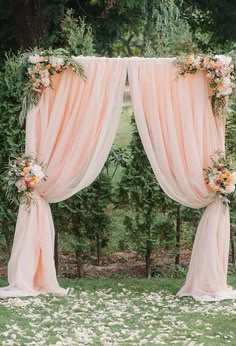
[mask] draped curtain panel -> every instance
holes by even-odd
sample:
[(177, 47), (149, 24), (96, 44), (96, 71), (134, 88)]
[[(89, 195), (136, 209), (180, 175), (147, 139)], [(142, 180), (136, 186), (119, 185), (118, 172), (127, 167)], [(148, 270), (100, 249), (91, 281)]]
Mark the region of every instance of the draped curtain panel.
[(88, 57), (77, 57), (76, 60), (83, 65), (87, 77), (85, 81), (69, 70), (53, 77), (54, 88), (43, 94), (38, 106), (32, 109), (27, 115), (26, 136), (26, 153), (36, 156), (38, 163), (45, 163), (47, 179), (37, 190), (37, 202), (28, 212), (24, 206), (20, 206), (12, 252), (8, 268), (9, 287), (0, 289), (0, 297), (36, 295), (40, 293), (53, 293), (66, 294), (67, 291), (59, 287), (56, 276), (54, 261), (54, 228), (49, 203), (63, 201), (93, 182), (100, 172), (107, 158), (117, 131), (121, 111), (126, 75), (126, 61), (122, 59), (115, 59)]
[(229, 247), (229, 237), (230, 231), (229, 212), (219, 200), (213, 201), (208, 198), (208, 191), (204, 180), (203, 169), (208, 167), (211, 163), (210, 156), (217, 150), (224, 150), (224, 127), (213, 114), (208, 94), (208, 84), (205, 72), (199, 72), (195, 75), (187, 75), (183, 77), (177, 77), (177, 71), (173, 64), (173, 59), (131, 58), (128, 63), (128, 74), (135, 117), (142, 142), (156, 177), (166, 194), (176, 201), (186, 206), (197, 208), (207, 207), (200, 222), (194, 244), (190, 266), (185, 285), (178, 293), (179, 296), (192, 296), (196, 299), (205, 300), (218, 300), (228, 298), (236, 298), (236, 292), (227, 286), (227, 270)]

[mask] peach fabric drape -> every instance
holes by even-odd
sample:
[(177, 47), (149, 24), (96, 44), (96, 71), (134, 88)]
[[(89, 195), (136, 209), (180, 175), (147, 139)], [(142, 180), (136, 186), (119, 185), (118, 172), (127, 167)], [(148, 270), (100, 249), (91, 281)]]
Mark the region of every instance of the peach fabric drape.
[(131, 58), (128, 64), (128, 72), (132, 101), (136, 120), (141, 139), (153, 170), (162, 188), (171, 198), (184, 205), (195, 208), (207, 207), (202, 218), (198, 228), (187, 278), (185, 285), (178, 293), (179, 296), (192, 296), (196, 299), (205, 300), (218, 300), (226, 298), (236, 298), (236, 292), (227, 287), (227, 269), (229, 246), (229, 212), (220, 201), (209, 200), (206, 186), (203, 175), (203, 168), (211, 164), (210, 157), (216, 150), (224, 150), (224, 127), (212, 113), (211, 105), (209, 100), (207, 80), (204, 72), (177, 78), (177, 71), (173, 64), (173, 59)]
[(53, 257), (54, 249), (54, 229), (49, 202), (58, 202), (68, 198), (90, 184), (100, 172), (110, 151), (118, 126), (122, 104), (126, 75), (126, 61), (122, 59), (113, 59), (89, 57), (74, 58), (83, 65), (87, 78), (85, 82), (71, 71), (65, 71), (60, 75), (54, 76), (54, 89), (46, 92), (42, 97), (38, 106), (31, 110), (27, 115), (26, 136), (26, 153), (36, 155), (38, 162), (46, 164), (47, 181), (40, 186), (37, 191), (37, 203), (31, 207), (30, 211), (25, 210), (25, 206), (20, 206), (17, 223), (12, 253), (8, 268), (9, 287), (0, 289), (0, 297), (36, 295), (43, 292), (51, 293), (67, 294), (66, 290), (59, 287), (56, 276)]

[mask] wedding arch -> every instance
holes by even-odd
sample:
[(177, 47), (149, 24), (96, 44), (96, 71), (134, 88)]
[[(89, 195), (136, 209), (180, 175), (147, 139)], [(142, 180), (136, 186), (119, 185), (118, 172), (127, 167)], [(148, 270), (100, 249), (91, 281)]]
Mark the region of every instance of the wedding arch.
[[(40, 293), (51, 293), (66, 294), (67, 290), (59, 286), (54, 265), (54, 228), (49, 204), (64, 200), (91, 184), (100, 172), (107, 158), (117, 131), (121, 110), (126, 77), (128, 75), (135, 118), (143, 145), (155, 175), (166, 194), (179, 203), (192, 208), (206, 207), (198, 228), (186, 283), (178, 293), (179, 297), (190, 296), (202, 300), (219, 300), (229, 298), (236, 298), (236, 291), (227, 285), (227, 271), (230, 233), (229, 210), (222, 201), (226, 201), (224, 191), (213, 189), (217, 198), (213, 198), (209, 190), (213, 182), (211, 178), (218, 168), (210, 169), (207, 184), (203, 169), (211, 166), (211, 156), (216, 152), (224, 151), (225, 132), (223, 120), (214, 113), (221, 112), (224, 105), (225, 96), (229, 93), (221, 80), (221, 94), (215, 85), (211, 85), (213, 92), (211, 96), (212, 106), (209, 97), (209, 73), (213, 71), (211, 59), (195, 61), (192, 56), (185, 66), (182, 61), (177, 64), (185, 76), (177, 78), (177, 69), (174, 58), (120, 58), (86, 57), (79, 56), (73, 59), (74, 63), (83, 67), (86, 80), (77, 76), (72, 69), (67, 68), (64, 72), (52, 75), (53, 89), (49, 87), (48, 74), (45, 78), (44, 84), (34, 79), (36, 91), (40, 92), (40, 100), (27, 114), (25, 155), (30, 157), (34, 154), (35, 170), (41, 162), (45, 164), (45, 175), (41, 177), (44, 183), (38, 184), (34, 179), (35, 187), (31, 191), (35, 201), (27, 207), (22, 203), (19, 209), (12, 252), (8, 267), (8, 276), (9, 286), (0, 289), (0, 298), (6, 297), (36, 295)], [(230, 70), (229, 64), (222, 57), (214, 60), (216, 66)], [(231, 187), (236, 184), (235, 175), (228, 172), (228, 179)], [(203, 69), (209, 63), (209, 72)], [(228, 79), (228, 90), (232, 87)], [(24, 172), (28, 172), (30, 168), (26, 167)], [(223, 169), (219, 173), (227, 174)], [(225, 166), (219, 164), (220, 169)], [(225, 183), (225, 190), (229, 186)]]

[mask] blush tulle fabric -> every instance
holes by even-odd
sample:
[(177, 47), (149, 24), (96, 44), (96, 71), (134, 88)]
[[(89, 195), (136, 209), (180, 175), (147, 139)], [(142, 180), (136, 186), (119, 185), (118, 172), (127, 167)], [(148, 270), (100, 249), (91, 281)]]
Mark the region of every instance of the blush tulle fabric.
[(128, 71), (132, 100), (136, 121), (142, 142), (154, 172), (162, 188), (171, 198), (184, 205), (194, 208), (206, 207), (198, 228), (191, 259), (189, 270), (185, 284), (178, 293), (180, 297), (191, 296), (199, 300), (218, 300), (230, 298), (236, 298), (236, 292), (227, 286), (227, 270), (229, 247), (230, 224), (229, 219), (229, 212), (219, 200), (215, 201), (209, 200), (206, 186), (203, 175), (203, 168), (211, 164), (210, 157), (216, 150), (224, 150), (224, 125), (213, 115), (208, 93), (208, 86), (205, 72), (200, 72), (195, 75), (187, 75), (183, 77), (177, 77), (177, 71), (173, 64), (173, 59), (154, 59), (130, 58), (128, 65)]
[(39, 105), (30, 111), (27, 116), (26, 133), (26, 153), (36, 155), (39, 163), (44, 162), (47, 166), (46, 170), (47, 180), (37, 190), (37, 203), (28, 211), (21, 205), (19, 211), (13, 247), (8, 269), (8, 276), (9, 286), (0, 289), (0, 297), (25, 296), (49, 293), (66, 294), (67, 290), (60, 288), (57, 281), (54, 263), (54, 229), (49, 202), (58, 202), (68, 198), (90, 184), (100, 172), (111, 149), (119, 123), (126, 77), (126, 65), (123, 59), (89, 58), (80, 57), (76, 59), (83, 65), (87, 77), (85, 82), (71, 71), (66, 71), (62, 74), (54, 76), (54, 89), (49, 91), (42, 95)]
[(171, 198), (184, 205), (194, 208), (207, 207), (198, 228), (186, 283), (178, 293), (179, 297), (190, 296), (200, 300), (219, 300), (229, 298), (236, 298), (236, 292), (227, 286), (227, 270), (229, 246), (229, 212), (220, 201), (209, 200), (202, 169), (210, 164), (210, 156), (217, 150), (224, 150), (224, 127), (213, 114), (208, 95), (208, 85), (204, 72), (177, 78), (177, 71), (173, 64), (173, 59), (139, 58), (121, 59), (86, 57), (74, 58), (83, 65), (87, 78), (85, 82), (69, 70), (54, 77), (54, 90), (48, 90), (42, 97), (38, 106), (28, 113), (26, 129), (26, 153), (37, 155), (38, 162), (47, 163), (46, 173), (49, 179), (36, 190), (37, 203), (27, 212), (22, 205), (19, 211), (13, 247), (8, 269), (9, 286), (0, 289), (0, 297), (36, 295), (40, 293), (51, 293), (66, 294), (67, 290), (60, 288), (57, 281), (53, 258), (54, 238), (54, 228), (49, 203), (62, 201), (89, 185), (97, 176), (103, 167), (112, 145), (118, 126), (126, 77), (128, 71), (133, 106), (138, 129), (146, 152), (154, 172), (163, 189)]

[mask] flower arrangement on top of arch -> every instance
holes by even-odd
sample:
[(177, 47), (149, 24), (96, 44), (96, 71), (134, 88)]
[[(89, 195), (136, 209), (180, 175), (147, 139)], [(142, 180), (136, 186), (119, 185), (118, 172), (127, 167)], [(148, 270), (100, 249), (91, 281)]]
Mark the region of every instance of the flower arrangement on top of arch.
[(212, 107), (213, 114), (219, 116), (222, 120), (224, 117), (224, 112), (226, 105), (227, 101), (227, 97), (232, 94), (235, 84), (234, 67), (232, 63), (232, 59), (230, 56), (220, 55), (207, 55), (202, 57), (200, 56), (196, 56), (192, 55), (185, 57), (180, 57), (176, 58), (175, 62), (175, 66), (179, 68), (178, 74), (182, 76), (189, 74), (195, 74), (200, 71), (205, 71), (208, 80), (208, 84), (210, 88), (210, 96)]
[(47, 50), (37, 50), (32, 52), (28, 52), (21, 55), (20, 59), (21, 75), (22, 82), (24, 85), (23, 97), (22, 102), (22, 108), (20, 116), (20, 122), (22, 125), (26, 117), (27, 111), (34, 105), (38, 104), (40, 98), (43, 93), (49, 88), (53, 88), (53, 82), (51, 78), (54, 74), (58, 74), (62, 73), (65, 69), (70, 69), (81, 77), (85, 80), (85, 76), (84, 71), (82, 66), (74, 61), (69, 52), (65, 49), (51, 49)]

